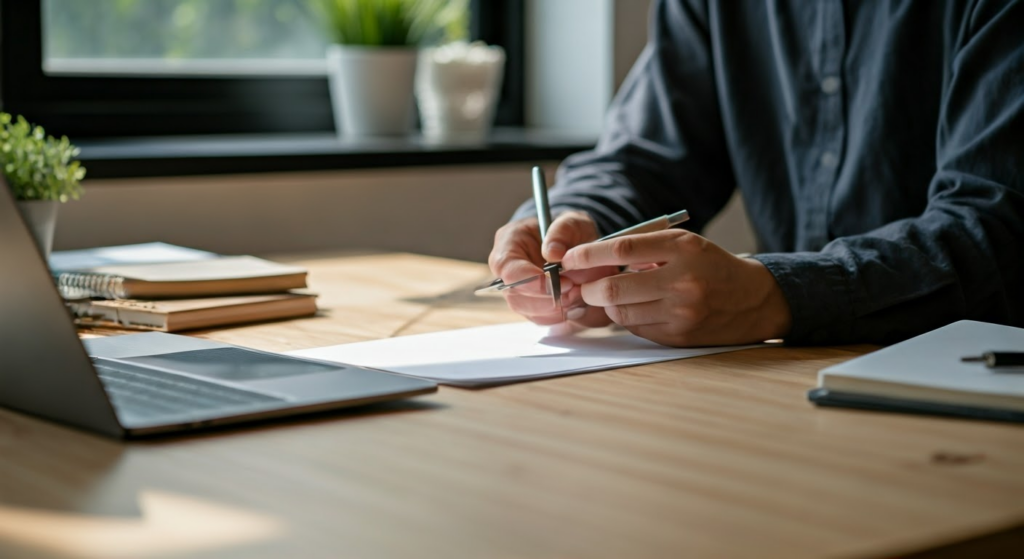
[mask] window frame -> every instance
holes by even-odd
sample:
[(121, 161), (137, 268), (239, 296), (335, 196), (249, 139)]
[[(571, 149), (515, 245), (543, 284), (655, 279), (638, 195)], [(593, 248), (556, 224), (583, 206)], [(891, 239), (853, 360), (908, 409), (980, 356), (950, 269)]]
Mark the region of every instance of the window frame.
[[(325, 132), (335, 130), (326, 76), (146, 77), (47, 75), (44, 71), (42, 0), (0, 0), (0, 100), (4, 111), (22, 115), (55, 134), (81, 138), (216, 134), (247, 134)], [(470, 37), (501, 46), (506, 50), (506, 72), (496, 117), (497, 125), (521, 127), (524, 121), (523, 96), (524, 26), (524, 0), (471, 0)]]

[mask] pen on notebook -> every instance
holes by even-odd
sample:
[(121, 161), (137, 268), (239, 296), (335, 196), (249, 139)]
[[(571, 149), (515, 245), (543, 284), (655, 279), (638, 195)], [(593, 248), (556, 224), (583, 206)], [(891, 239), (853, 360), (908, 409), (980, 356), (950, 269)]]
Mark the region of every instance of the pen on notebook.
[(979, 362), (984, 363), (988, 368), (1009, 367), (1020, 367), (1024, 368), (1024, 352), (989, 351), (977, 356), (966, 356), (961, 358), (962, 362)]
[[(606, 241), (627, 235), (654, 232), (670, 228), (687, 221), (689, 217), (687, 209), (672, 214), (664, 215), (618, 231), (593, 241), (598, 242)], [(483, 291), (493, 289), (504, 290), (534, 281), (544, 276), (544, 274), (539, 274), (507, 285), (499, 278), (476, 291)], [(544, 271), (555, 276), (560, 269), (559, 263), (549, 263), (544, 266)]]

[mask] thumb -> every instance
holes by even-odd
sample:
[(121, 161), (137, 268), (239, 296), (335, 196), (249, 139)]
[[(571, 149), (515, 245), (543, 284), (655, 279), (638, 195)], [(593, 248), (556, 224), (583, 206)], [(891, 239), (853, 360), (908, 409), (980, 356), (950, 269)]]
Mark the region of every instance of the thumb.
[(581, 244), (598, 239), (598, 234), (596, 225), (592, 218), (586, 213), (581, 211), (570, 211), (559, 215), (552, 223), (546, 235), (542, 249), (542, 255), (547, 262), (560, 262), (569, 249)]

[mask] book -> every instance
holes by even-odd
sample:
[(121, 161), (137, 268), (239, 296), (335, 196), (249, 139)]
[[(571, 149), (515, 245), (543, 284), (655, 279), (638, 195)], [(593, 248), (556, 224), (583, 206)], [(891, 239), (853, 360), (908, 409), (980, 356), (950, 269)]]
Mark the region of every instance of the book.
[(316, 296), (309, 293), (280, 293), (274, 294), (165, 300), (81, 300), (67, 302), (78, 325), (123, 328), (127, 329), (172, 332), (242, 323), (308, 316), (317, 313)]
[(819, 388), (809, 392), (809, 399), (820, 405), (841, 406), (875, 410), (898, 411), (1024, 422), (1024, 368), (989, 368), (980, 363), (962, 361), (962, 357), (979, 355), (987, 351), (1024, 350), (1024, 329), (965, 320), (941, 328), (819, 372)]
[(97, 298), (118, 299), (140, 299), (252, 294), (282, 292), (306, 287), (306, 270), (300, 267), (277, 263), (251, 256), (227, 256), (161, 243), (148, 243), (81, 251), (54, 252), (50, 260), (51, 269), (62, 295), (67, 299)]

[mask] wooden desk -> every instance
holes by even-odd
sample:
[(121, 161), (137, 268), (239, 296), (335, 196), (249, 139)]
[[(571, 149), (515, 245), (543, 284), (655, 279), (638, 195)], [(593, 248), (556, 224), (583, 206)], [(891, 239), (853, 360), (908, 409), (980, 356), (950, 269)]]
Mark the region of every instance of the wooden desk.
[[(865, 352), (869, 347), (799, 349), (778, 347), (476, 391), (442, 388), (438, 394), (399, 404), (153, 441), (121, 443), (0, 410), (0, 557), (411, 557), (873, 557), (917, 550), (1013, 526), (1024, 520), (1024, 429), (1015, 425), (815, 408), (804, 399), (819, 369)], [(201, 336), (271, 350), (284, 350), (514, 320), (500, 300), (471, 298), (459, 290), (489, 278), (484, 266), (409, 255), (313, 255), (291, 260), (308, 266), (325, 313), (315, 318), (206, 332)]]

